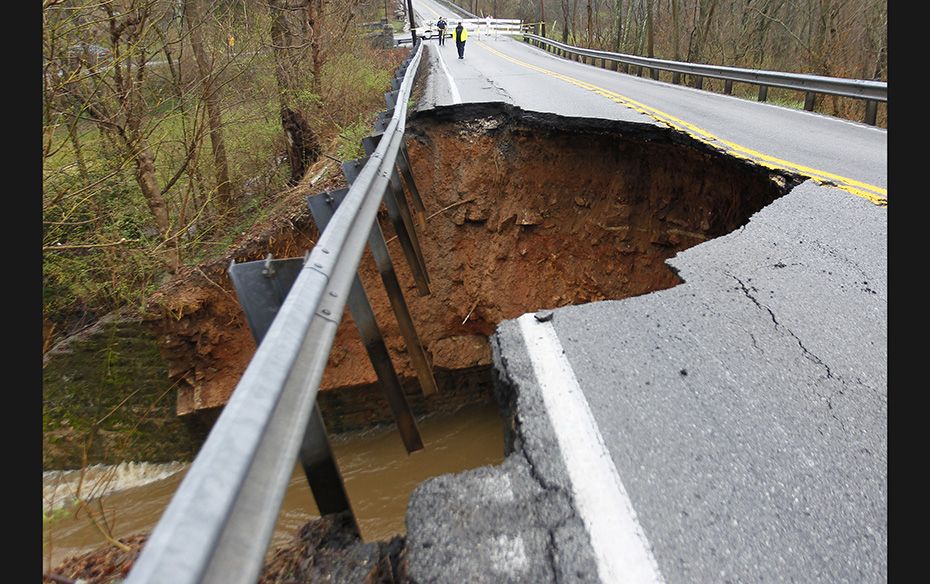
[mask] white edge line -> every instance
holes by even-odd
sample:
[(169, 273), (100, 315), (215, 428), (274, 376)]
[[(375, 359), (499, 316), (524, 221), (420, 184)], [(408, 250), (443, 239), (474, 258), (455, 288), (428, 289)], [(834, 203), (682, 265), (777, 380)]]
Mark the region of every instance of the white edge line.
[(664, 582), (647, 539), (586, 401), (551, 323), (536, 321), (534, 315), (529, 313), (517, 318), (543, 399), (545, 407), (555, 433), (561, 454), (567, 468), (576, 509), (589, 535), (601, 581), (607, 583), (643, 583)]
[(442, 50), (438, 44), (436, 51), (438, 55), (441, 66), (447, 78), (452, 96), (453, 104), (461, 104), (462, 102), (461, 98), (456, 85), (446, 65), (442, 56)]

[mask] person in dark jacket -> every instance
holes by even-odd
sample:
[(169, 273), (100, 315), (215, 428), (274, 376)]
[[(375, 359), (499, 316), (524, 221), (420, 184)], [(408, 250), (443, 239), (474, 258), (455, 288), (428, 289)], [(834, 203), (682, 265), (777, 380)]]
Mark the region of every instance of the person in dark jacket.
[(464, 52), (465, 44), (467, 37), (467, 30), (465, 30), (461, 21), (460, 21), (455, 29), (454, 36), (458, 53), (458, 58), (463, 60), (464, 56)]
[(440, 46), (444, 45), (445, 36), (445, 32), (447, 24), (444, 18), (440, 17), (436, 25), (439, 31), (439, 44)]

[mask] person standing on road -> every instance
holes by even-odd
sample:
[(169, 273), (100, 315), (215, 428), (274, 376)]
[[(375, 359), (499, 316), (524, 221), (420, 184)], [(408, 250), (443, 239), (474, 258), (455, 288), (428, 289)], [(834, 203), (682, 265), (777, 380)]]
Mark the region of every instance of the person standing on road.
[(467, 37), (467, 30), (465, 30), (461, 21), (460, 21), (455, 29), (454, 35), (459, 59), (464, 59), (464, 52), (465, 44)]
[(439, 32), (439, 44), (440, 46), (444, 45), (445, 36), (445, 32), (447, 24), (443, 17), (440, 17), (437, 23), (437, 27)]

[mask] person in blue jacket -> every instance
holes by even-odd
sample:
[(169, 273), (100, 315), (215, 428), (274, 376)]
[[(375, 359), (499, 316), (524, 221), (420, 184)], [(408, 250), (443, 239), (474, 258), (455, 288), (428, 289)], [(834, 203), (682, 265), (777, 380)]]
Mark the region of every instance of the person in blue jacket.
[(444, 18), (440, 16), (439, 20), (437, 22), (437, 27), (439, 31), (439, 45), (444, 45), (445, 36), (445, 32), (447, 25), (447, 23)]

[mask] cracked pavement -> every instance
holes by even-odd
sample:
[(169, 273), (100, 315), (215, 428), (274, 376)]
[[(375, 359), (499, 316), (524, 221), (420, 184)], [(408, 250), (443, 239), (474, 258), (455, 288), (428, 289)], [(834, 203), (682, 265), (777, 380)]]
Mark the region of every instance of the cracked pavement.
[[(805, 182), (756, 214), (741, 229), (686, 250), (666, 262), (685, 281), (676, 287), (636, 297), (555, 309), (551, 321), (603, 437), (666, 582), (752, 581), (879, 582), (887, 580), (887, 211), (836, 189)], [(598, 582), (586, 532), (574, 509), (572, 492), (516, 321), (505, 321), (492, 339), (500, 402), (505, 412), (509, 455), (502, 466), (435, 478), (421, 485), (411, 497), (407, 518), (409, 574), (418, 582)]]

